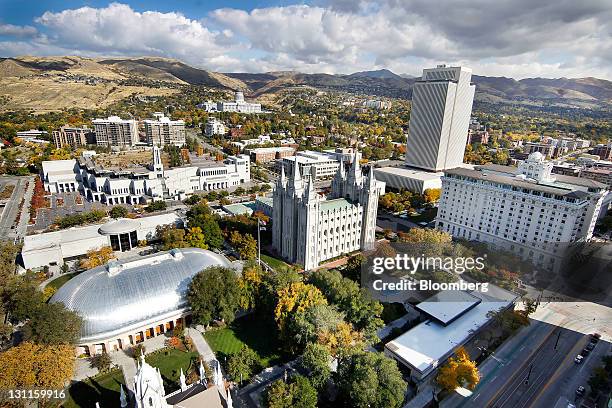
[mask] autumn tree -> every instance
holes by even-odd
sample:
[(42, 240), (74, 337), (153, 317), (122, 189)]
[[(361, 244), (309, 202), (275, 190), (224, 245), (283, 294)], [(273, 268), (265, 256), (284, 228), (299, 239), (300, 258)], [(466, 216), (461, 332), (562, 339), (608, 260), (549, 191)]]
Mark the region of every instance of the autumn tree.
[(101, 372), (105, 372), (109, 370), (112, 364), (112, 360), (108, 353), (104, 352), (93, 355), (89, 358), (90, 366), (96, 369)]
[(433, 203), (437, 202), (440, 198), (441, 194), (441, 189), (437, 188), (432, 188), (434, 189), (426, 189), (423, 193), (425, 201), (429, 203)]
[(208, 249), (208, 245), (206, 244), (206, 240), (205, 236), (200, 227), (190, 227), (186, 235), (184, 240), (186, 244), (186, 246), (204, 249)]
[(193, 314), (194, 320), (201, 324), (206, 325), (210, 324), (214, 319), (219, 319), (229, 324), (235, 319), (235, 314), (239, 307), (240, 297), (240, 291), (238, 279), (233, 270), (226, 268), (217, 266), (213, 266), (203, 270), (194, 277), (190, 284), (187, 297)]
[(301, 282), (295, 282), (279, 290), (277, 294), (277, 304), (274, 312), (275, 320), (279, 328), (282, 337), (288, 335), (285, 331), (288, 319), (293, 317), (294, 313), (299, 313), (305, 311), (308, 307), (319, 304), (326, 304), (327, 301), (319, 289), (312, 285)]
[(52, 346), (35, 344), (30, 342), (24, 342), (19, 345), (0, 353), (0, 389), (36, 388), (47, 389), (62, 389), (73, 376), (75, 366), (74, 347), (70, 345), (56, 345)]
[(245, 310), (255, 309), (257, 307), (260, 297), (260, 293), (263, 280), (263, 273), (261, 267), (255, 263), (251, 262), (246, 264), (243, 268), (241, 278), (239, 279), (240, 295), (240, 307)]
[(452, 391), (459, 387), (463, 387), (472, 390), (476, 387), (480, 379), (479, 373), (476, 364), (476, 362), (471, 360), (469, 355), (463, 346), (460, 346), (455, 352), (455, 356), (450, 358), (446, 364), (439, 368), (437, 378), (437, 382), (443, 390)]
[(115, 258), (113, 251), (111, 247), (106, 246), (96, 250), (91, 250), (87, 251), (86, 258), (80, 261), (80, 266), (85, 269), (92, 269), (98, 266), (104, 265), (111, 260)]

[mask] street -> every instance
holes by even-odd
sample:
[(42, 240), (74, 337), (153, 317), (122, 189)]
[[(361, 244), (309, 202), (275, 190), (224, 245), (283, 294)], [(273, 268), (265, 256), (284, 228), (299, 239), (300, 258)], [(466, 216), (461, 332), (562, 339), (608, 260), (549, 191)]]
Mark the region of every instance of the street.
[[(0, 234), (2, 237), (15, 238), (24, 236), (26, 231), (29, 207), (33, 182), (29, 190), (31, 191), (26, 191), (26, 186), (29, 181), (33, 181), (33, 177), (3, 176), (0, 180), (1, 185), (14, 184), (15, 188), (10, 199), (8, 199), (0, 217)], [(15, 220), (19, 214), (19, 207), (25, 195), (25, 199), (21, 211), (21, 220)]]

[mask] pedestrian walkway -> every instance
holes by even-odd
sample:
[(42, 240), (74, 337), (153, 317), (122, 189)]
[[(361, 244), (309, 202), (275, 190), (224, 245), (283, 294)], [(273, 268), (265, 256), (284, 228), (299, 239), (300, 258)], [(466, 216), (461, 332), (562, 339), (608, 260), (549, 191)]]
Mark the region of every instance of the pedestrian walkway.
[(187, 335), (191, 338), (196, 349), (205, 362), (209, 362), (216, 359), (214, 353), (204, 338), (201, 332), (195, 328), (189, 327), (187, 330)]

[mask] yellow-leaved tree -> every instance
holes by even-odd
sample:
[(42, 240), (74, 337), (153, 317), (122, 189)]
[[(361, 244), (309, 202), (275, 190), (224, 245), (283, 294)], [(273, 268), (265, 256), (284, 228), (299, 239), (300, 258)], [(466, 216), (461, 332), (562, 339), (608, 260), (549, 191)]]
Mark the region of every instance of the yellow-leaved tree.
[(327, 304), (327, 300), (319, 289), (313, 285), (300, 282), (294, 282), (289, 285), (280, 289), (277, 293), (278, 301), (275, 310), (275, 320), (279, 328), (282, 337), (284, 333), (287, 319), (296, 312), (302, 312), (311, 306), (322, 304)]
[(10, 348), (4, 352), (0, 353), (0, 389), (33, 388), (58, 389), (64, 388), (73, 375), (75, 366), (74, 347), (70, 345), (39, 345), (28, 342), (23, 342), (18, 346)]
[(115, 258), (113, 251), (111, 247), (106, 246), (96, 250), (91, 250), (87, 252), (85, 260), (84, 258), (80, 263), (83, 268), (87, 269), (91, 269), (99, 266), (104, 265), (111, 260)]
[(446, 364), (439, 369), (437, 378), (437, 382), (444, 390), (451, 391), (459, 387), (463, 387), (472, 390), (476, 387), (480, 379), (480, 376), (475, 361), (471, 360), (469, 355), (463, 346), (461, 346), (455, 351), (455, 356), (450, 358)]

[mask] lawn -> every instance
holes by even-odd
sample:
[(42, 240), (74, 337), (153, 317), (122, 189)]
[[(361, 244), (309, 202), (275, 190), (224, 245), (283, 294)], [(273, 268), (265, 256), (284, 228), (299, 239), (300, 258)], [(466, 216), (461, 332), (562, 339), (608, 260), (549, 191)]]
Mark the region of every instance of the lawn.
[(122, 371), (119, 368), (108, 373), (102, 374), (92, 378), (74, 383), (69, 388), (67, 394), (67, 399), (62, 405), (63, 408), (93, 407), (97, 401), (101, 407), (108, 407), (119, 406), (120, 390), (120, 384), (125, 384)]
[(80, 272), (77, 273), (65, 274), (64, 274), (50, 282), (49, 282), (47, 286), (53, 287), (57, 290), (58, 289), (71, 279), (77, 276)]
[(272, 268), (274, 269), (278, 269), (287, 268), (290, 266), (281, 260), (265, 254), (261, 254), (261, 259)]
[(145, 357), (147, 363), (156, 368), (159, 368), (161, 374), (164, 382), (164, 386), (167, 393), (177, 390), (180, 386), (179, 385), (180, 369), (182, 368), (186, 376), (191, 365), (196, 364), (198, 353), (196, 352), (185, 352), (180, 350), (167, 348), (151, 353)]
[(235, 320), (229, 327), (209, 330), (204, 336), (207, 342), (210, 346), (221, 362), (225, 362), (225, 357), (240, 351), (241, 347), (245, 344), (254, 350), (259, 357), (261, 367), (269, 367), (285, 361), (284, 357), (280, 351), (281, 346), (276, 336), (276, 327), (271, 327), (271, 324), (262, 321), (256, 315), (252, 314)]

